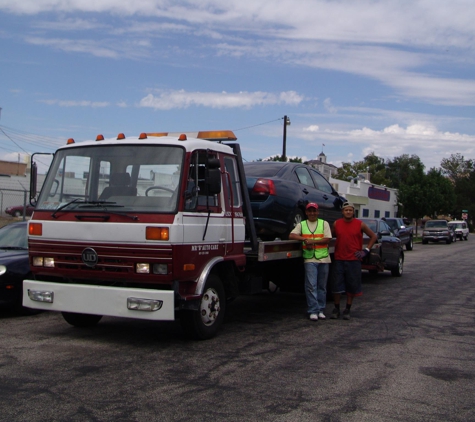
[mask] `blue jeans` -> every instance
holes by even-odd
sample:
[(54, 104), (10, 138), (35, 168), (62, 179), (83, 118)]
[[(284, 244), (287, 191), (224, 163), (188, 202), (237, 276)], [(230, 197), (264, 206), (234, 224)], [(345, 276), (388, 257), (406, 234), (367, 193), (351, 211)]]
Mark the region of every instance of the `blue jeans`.
[(329, 271), (329, 263), (321, 263), (309, 262), (304, 264), (305, 272), (305, 290), (308, 308), (308, 314), (323, 312), (326, 305), (326, 290)]

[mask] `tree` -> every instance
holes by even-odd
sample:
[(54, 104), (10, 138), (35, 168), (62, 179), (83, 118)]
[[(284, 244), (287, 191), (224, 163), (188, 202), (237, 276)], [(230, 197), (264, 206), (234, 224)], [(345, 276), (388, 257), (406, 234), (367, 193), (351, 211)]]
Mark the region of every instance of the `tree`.
[(461, 154), (457, 153), (451, 155), (449, 159), (445, 158), (441, 160), (441, 166), (443, 174), (445, 175), (456, 184), (460, 180), (468, 177), (473, 169), (474, 171), (474, 161), (470, 159), (466, 161)]
[(357, 178), (361, 174), (369, 173), (371, 182), (381, 185), (388, 185), (389, 181), (386, 177), (386, 164), (384, 159), (377, 156), (372, 152), (366, 156), (360, 161), (354, 161), (353, 163), (347, 162), (342, 163), (342, 167), (338, 168), (337, 171), (336, 178), (343, 180), (348, 180)]
[(287, 157), (284, 160), (282, 155), (277, 155), (275, 156), (274, 156), (264, 160), (260, 159), (257, 161), (270, 161), (289, 162), (302, 163), (302, 159), (298, 157), (292, 158)]
[(398, 157), (395, 157), (392, 161), (388, 160), (386, 167), (386, 176), (389, 180), (389, 186), (393, 188), (399, 189), (402, 184), (411, 184), (416, 183), (423, 177), (425, 166), (417, 155), (412, 155), (404, 154)]
[(416, 181), (409, 178), (408, 183), (402, 183), (399, 188), (398, 193), (398, 199), (400, 212), (407, 217), (419, 219), (427, 215), (435, 218), (439, 215), (444, 214), (448, 214), (452, 211), (455, 201), (455, 194), (453, 186), (449, 179), (443, 175), (441, 169), (431, 168), (427, 174), (422, 173)]

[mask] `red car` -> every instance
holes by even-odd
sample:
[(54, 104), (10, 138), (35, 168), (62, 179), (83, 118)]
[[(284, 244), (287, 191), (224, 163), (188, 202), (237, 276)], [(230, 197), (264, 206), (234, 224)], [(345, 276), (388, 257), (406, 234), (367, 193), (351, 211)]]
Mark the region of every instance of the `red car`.
[[(15, 217), (19, 217), (23, 216), (24, 209), (24, 205), (21, 205), (17, 206), (9, 207), (5, 209), (5, 213)], [(35, 208), (29, 204), (26, 207), (26, 216), (31, 216)]]

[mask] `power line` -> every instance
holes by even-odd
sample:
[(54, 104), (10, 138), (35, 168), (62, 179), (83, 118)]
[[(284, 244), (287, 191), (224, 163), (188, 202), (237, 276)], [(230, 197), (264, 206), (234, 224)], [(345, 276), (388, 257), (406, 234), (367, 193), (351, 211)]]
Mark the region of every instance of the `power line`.
[(245, 127), (233, 130), (234, 132), (237, 131), (251, 128), (267, 124), (278, 121), (283, 119), (284, 118), (279, 118), (270, 121)]

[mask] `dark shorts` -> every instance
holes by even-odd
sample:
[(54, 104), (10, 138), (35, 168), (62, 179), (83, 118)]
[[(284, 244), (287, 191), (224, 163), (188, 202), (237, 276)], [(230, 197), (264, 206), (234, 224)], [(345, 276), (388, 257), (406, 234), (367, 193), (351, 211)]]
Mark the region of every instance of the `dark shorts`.
[(358, 260), (350, 261), (335, 260), (333, 264), (333, 272), (332, 289), (333, 293), (345, 293), (349, 296), (362, 296), (361, 269), (361, 261)]

